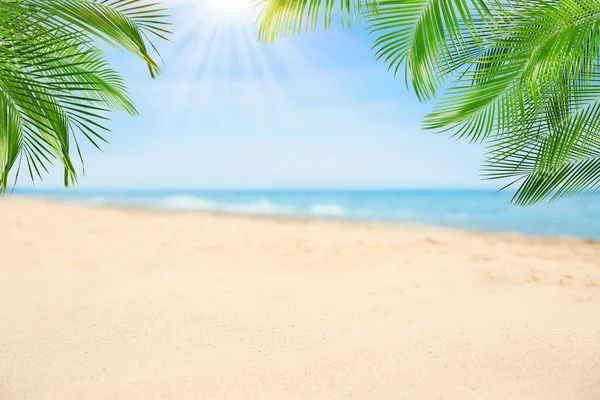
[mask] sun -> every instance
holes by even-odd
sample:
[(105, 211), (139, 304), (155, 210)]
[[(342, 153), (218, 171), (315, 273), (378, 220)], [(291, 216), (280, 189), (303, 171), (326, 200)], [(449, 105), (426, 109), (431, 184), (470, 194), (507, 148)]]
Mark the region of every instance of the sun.
[(223, 15), (227, 15), (231, 16), (236, 15), (240, 15), (249, 12), (251, 8), (250, 0), (207, 0), (207, 5), (210, 10), (216, 13)]

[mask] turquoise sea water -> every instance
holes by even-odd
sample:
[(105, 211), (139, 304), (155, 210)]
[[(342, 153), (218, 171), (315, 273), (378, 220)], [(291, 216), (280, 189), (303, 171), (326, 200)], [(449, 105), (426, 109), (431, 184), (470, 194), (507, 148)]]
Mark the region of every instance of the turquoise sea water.
[(162, 190), (142, 191), (96, 190), (51, 191), (33, 190), (20, 190), (14, 195), (60, 199), (91, 204), (134, 205), (171, 210), (192, 210), (338, 219), (380, 221), (396, 223), (424, 224), (459, 228), (479, 231), (514, 232), (527, 234), (582, 237), (600, 240), (600, 195), (588, 195), (569, 198), (550, 204), (542, 204), (526, 208), (520, 208), (509, 204), (511, 194), (506, 192), (471, 191), (463, 190), (294, 190), (284, 191), (276, 190), (228, 191)]

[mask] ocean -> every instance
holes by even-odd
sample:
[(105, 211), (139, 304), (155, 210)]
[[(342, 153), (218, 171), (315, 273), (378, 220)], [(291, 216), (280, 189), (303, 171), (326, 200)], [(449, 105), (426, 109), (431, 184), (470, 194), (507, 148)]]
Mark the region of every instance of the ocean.
[(225, 190), (87, 190), (67, 190), (18, 190), (12, 195), (53, 199), (98, 205), (116, 205), (139, 206), (168, 210), (192, 210), (231, 213), (236, 213), (362, 221), (379, 221), (404, 224), (422, 224), (457, 228), (476, 231), (505, 232), (551, 236), (563, 236), (587, 238), (600, 240), (600, 195), (590, 194), (568, 198), (549, 204), (545, 203), (523, 209), (510, 204), (511, 193), (501, 192), (466, 190)]

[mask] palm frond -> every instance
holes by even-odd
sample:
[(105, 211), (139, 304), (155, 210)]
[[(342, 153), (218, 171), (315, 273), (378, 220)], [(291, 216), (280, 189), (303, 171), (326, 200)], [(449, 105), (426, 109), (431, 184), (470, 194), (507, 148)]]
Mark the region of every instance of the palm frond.
[(453, 0), (381, 0), (376, 10), (368, 14), (370, 34), (375, 36), (374, 48), (376, 57), (383, 60), (396, 75), (403, 66), (408, 75), (406, 79), (412, 84), (419, 99), (429, 100), (435, 97), (437, 91), (443, 84), (449, 75), (458, 70), (476, 54), (480, 52), (488, 30), (487, 25), (491, 19), (492, 10), (483, 1)]
[[(514, 201), (522, 205), (590, 190), (598, 190), (598, 159), (600, 155), (600, 29), (600, 0), (382, 0), (371, 1), (339, 1), (343, 21), (363, 20), (374, 41), (375, 56), (384, 61), (395, 75), (403, 68), (408, 81), (421, 101), (437, 98), (440, 89), (445, 88), (433, 111), (425, 118), (424, 128), (440, 131), (449, 131), (460, 138), (488, 143), (488, 158), (484, 166), (484, 177), (491, 179), (511, 179), (513, 184), (521, 184)], [(326, 29), (331, 24), (335, 0), (262, 0), (259, 37), (265, 41), (317, 27), (321, 15)]]
[[(320, 23), (326, 31), (331, 25), (333, 16), (336, 11), (335, 0), (254, 0), (255, 6), (259, 8), (258, 27), (259, 39), (265, 42), (272, 42), (279, 38), (299, 33), (303, 30), (315, 30)], [(340, 0), (338, 9), (340, 16), (340, 20), (343, 26), (350, 27), (363, 19), (365, 13), (376, 10), (381, 0)]]
[(64, 185), (68, 186), (77, 182), (77, 172), (71, 156), (74, 150), (83, 163), (77, 137), (81, 135), (97, 147), (99, 142), (104, 141), (103, 133), (108, 130), (105, 126), (109, 113), (116, 110), (133, 114), (137, 112), (127, 93), (123, 80), (106, 62), (97, 43), (103, 41), (125, 49), (144, 60), (153, 77), (160, 71), (158, 65), (149, 54), (147, 33), (162, 37), (164, 23), (161, 8), (138, 0), (52, 0), (42, 1), (24, 0), (16, 2), (1, 0), (0, 5), (0, 107), (3, 113), (0, 122), (0, 194), (7, 189), (10, 171), (17, 167), (17, 176), (21, 162), (25, 163), (31, 180), (41, 179), (55, 159), (64, 167)]

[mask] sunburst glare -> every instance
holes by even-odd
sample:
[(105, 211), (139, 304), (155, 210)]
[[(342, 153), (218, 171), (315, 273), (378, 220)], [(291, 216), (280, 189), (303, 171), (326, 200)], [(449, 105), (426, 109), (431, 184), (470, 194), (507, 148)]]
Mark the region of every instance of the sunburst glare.
[[(281, 79), (296, 80), (302, 76), (308, 76), (316, 81), (323, 74), (310, 60), (309, 50), (298, 51), (295, 41), (282, 41), (269, 47), (259, 43), (255, 24), (258, 12), (253, 6), (253, 0), (164, 0), (172, 13), (176, 28), (174, 40), (176, 47), (170, 57), (168, 67), (176, 72), (177, 82), (170, 82), (174, 96), (169, 102), (174, 113), (191, 106), (197, 109), (219, 105), (230, 107), (236, 102), (253, 111), (259, 117), (264, 114), (276, 112), (288, 115), (292, 114)], [(328, 88), (320, 86), (326, 93)]]
[(241, 15), (249, 12), (251, 8), (248, 0), (207, 0), (207, 6), (209, 9), (219, 13), (230, 15)]

